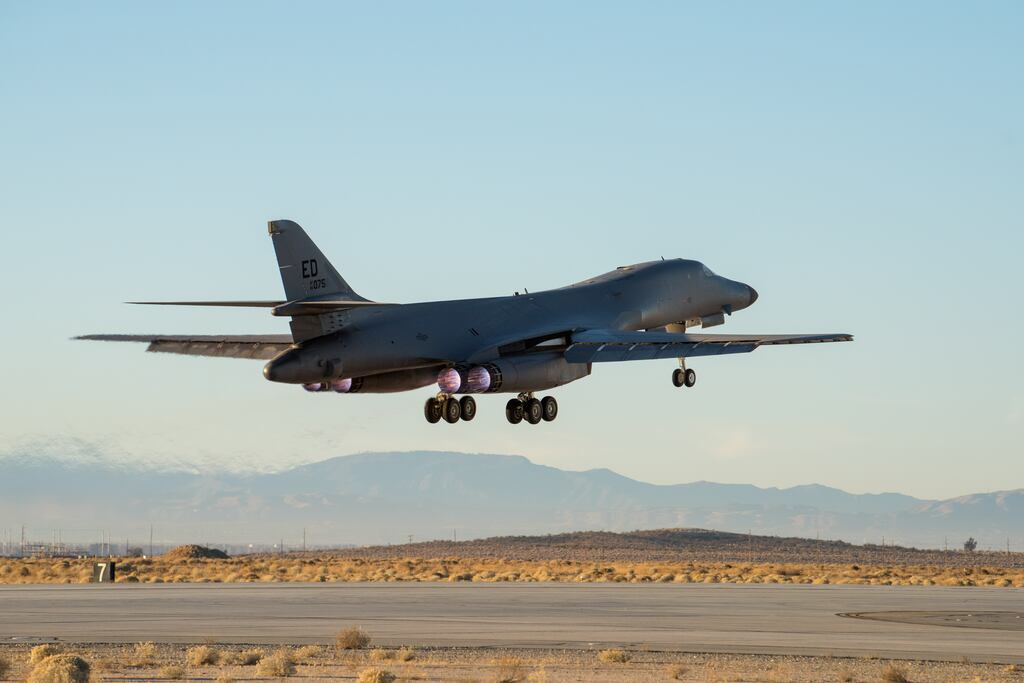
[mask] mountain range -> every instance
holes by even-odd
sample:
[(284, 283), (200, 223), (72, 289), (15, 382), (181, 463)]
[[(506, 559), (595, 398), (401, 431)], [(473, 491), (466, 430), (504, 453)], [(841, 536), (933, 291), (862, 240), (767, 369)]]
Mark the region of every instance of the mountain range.
[(897, 493), (855, 494), (815, 484), (782, 489), (706, 482), (654, 486), (602, 469), (574, 472), (536, 464), (521, 456), (435, 452), (398, 452), (342, 456), (273, 473), (171, 471), (93, 460), (81, 461), (23, 454), (0, 459), (0, 526), (9, 540), (25, 525), (37, 537), (87, 543), (105, 534), (115, 539), (148, 539), (151, 524), (158, 541), (269, 544), (282, 539), (293, 548), (305, 534), (310, 545), (383, 544), (456, 537), (464, 539), (513, 534), (542, 534), (581, 530), (627, 531), (637, 529), (691, 527), (757, 534), (836, 539), (857, 543), (897, 543), (922, 547), (958, 546), (971, 535), (985, 548), (1024, 547), (1024, 489), (968, 495), (946, 500), (925, 500)]

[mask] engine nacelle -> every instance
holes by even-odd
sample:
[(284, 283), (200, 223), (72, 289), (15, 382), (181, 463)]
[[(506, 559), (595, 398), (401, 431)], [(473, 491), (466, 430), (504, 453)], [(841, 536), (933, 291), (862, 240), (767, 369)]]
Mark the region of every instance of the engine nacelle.
[(314, 392), (359, 393), (393, 393), (416, 389), (432, 384), (436, 380), (437, 372), (436, 367), (403, 370), (353, 378), (336, 379), (328, 382), (303, 384), (304, 389)]
[(513, 358), (505, 358), (481, 365), (469, 367), (459, 366), (443, 370), (437, 375), (438, 386), (441, 391), (452, 394), (487, 393), (515, 393), (545, 390), (566, 384), (589, 375), (591, 371), (591, 364), (569, 364), (560, 353), (536, 353)]

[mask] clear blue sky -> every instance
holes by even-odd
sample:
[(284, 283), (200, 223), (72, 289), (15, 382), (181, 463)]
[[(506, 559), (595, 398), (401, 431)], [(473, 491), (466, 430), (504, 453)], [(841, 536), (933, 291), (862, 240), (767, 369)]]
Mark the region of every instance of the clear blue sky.
[[(0, 451), (74, 447), (122, 457), (276, 467), (364, 450), (425, 449), (515, 453), (564, 468), (608, 467), (637, 478), (664, 483), (703, 479), (773, 485), (821, 482), (856, 491), (896, 490), (931, 497), (1024, 486), (1021, 259), (1024, 248), (1024, 5), (1018, 2), (702, 3), (63, 3), (6, 1), (0, 5), (0, 189), (4, 292)], [(719, 273), (754, 284), (761, 299), (723, 328), (733, 332), (853, 331), (855, 344), (761, 350), (751, 355), (697, 361), (698, 389), (680, 392), (669, 384), (672, 361), (597, 366), (592, 377), (558, 391), (562, 415), (552, 425), (511, 427), (503, 421), (503, 397), (483, 398), (473, 424), (427, 426), (420, 412), (427, 390), (394, 396), (312, 396), (264, 381), (258, 362), (155, 356), (138, 347), (70, 342), (71, 335), (92, 332), (230, 333), (287, 331), (264, 312), (128, 307), (124, 299), (277, 298), (281, 288), (264, 222), (286, 216), (302, 223), (360, 294), (388, 302), (440, 299), (555, 287), (628, 262), (677, 256), (701, 259)]]

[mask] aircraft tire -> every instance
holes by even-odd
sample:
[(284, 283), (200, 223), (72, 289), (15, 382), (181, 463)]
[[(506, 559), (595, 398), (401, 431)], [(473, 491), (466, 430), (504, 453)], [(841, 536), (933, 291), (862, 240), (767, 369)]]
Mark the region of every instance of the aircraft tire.
[(542, 417), (544, 421), (550, 422), (556, 419), (558, 414), (558, 405), (556, 399), (551, 396), (546, 396), (541, 400), (542, 412)]
[(446, 422), (450, 424), (454, 424), (458, 422), (461, 416), (461, 407), (458, 399), (452, 398), (445, 399), (443, 406), (443, 416)]
[(676, 368), (672, 374), (672, 382), (674, 386), (678, 388), (683, 386), (685, 381), (684, 372), (681, 368)]
[(477, 408), (475, 400), (472, 396), (464, 396), (459, 400), (460, 406), (461, 419), (465, 421), (472, 421), (476, 414), (476, 408)]
[(686, 369), (684, 376), (684, 385), (689, 388), (693, 387), (696, 382), (696, 372), (692, 369)]
[(440, 402), (434, 397), (429, 397), (425, 403), (424, 410), (425, 417), (428, 422), (432, 424), (438, 423), (442, 416), (442, 407)]
[(518, 424), (523, 421), (524, 413), (524, 408), (523, 403), (519, 399), (513, 398), (508, 401), (506, 405), (506, 418), (510, 424)]
[(543, 408), (540, 401), (535, 398), (531, 398), (524, 404), (524, 416), (527, 422), (534, 425), (540, 423), (543, 417)]

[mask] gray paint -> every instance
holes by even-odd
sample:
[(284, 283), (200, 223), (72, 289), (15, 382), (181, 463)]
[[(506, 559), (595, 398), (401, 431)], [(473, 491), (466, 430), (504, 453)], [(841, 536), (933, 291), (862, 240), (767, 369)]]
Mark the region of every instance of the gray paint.
[(424, 387), (422, 379), (427, 370), (500, 363), (506, 376), (518, 376), (518, 381), (492, 385), (498, 390), (515, 393), (551, 388), (590, 375), (590, 363), (750, 352), (762, 345), (850, 341), (851, 335), (698, 335), (684, 333), (689, 325), (713, 326), (756, 302), (757, 292), (747, 284), (716, 275), (698, 261), (676, 259), (632, 264), (559, 289), (513, 296), (394, 305), (372, 302), (356, 294), (296, 222), (282, 220), (269, 223), (287, 300), (252, 302), (146, 302), (188, 305), (261, 306), (271, 308), (274, 315), (291, 317), (292, 338), (227, 336), (87, 335), (79, 339), (149, 342), (149, 351), (197, 355), (270, 359), (263, 372), (270, 381), (298, 384), (324, 382), (399, 372), (404, 374), (379, 383), (390, 391), (402, 389), (401, 377), (415, 378), (405, 389)]

